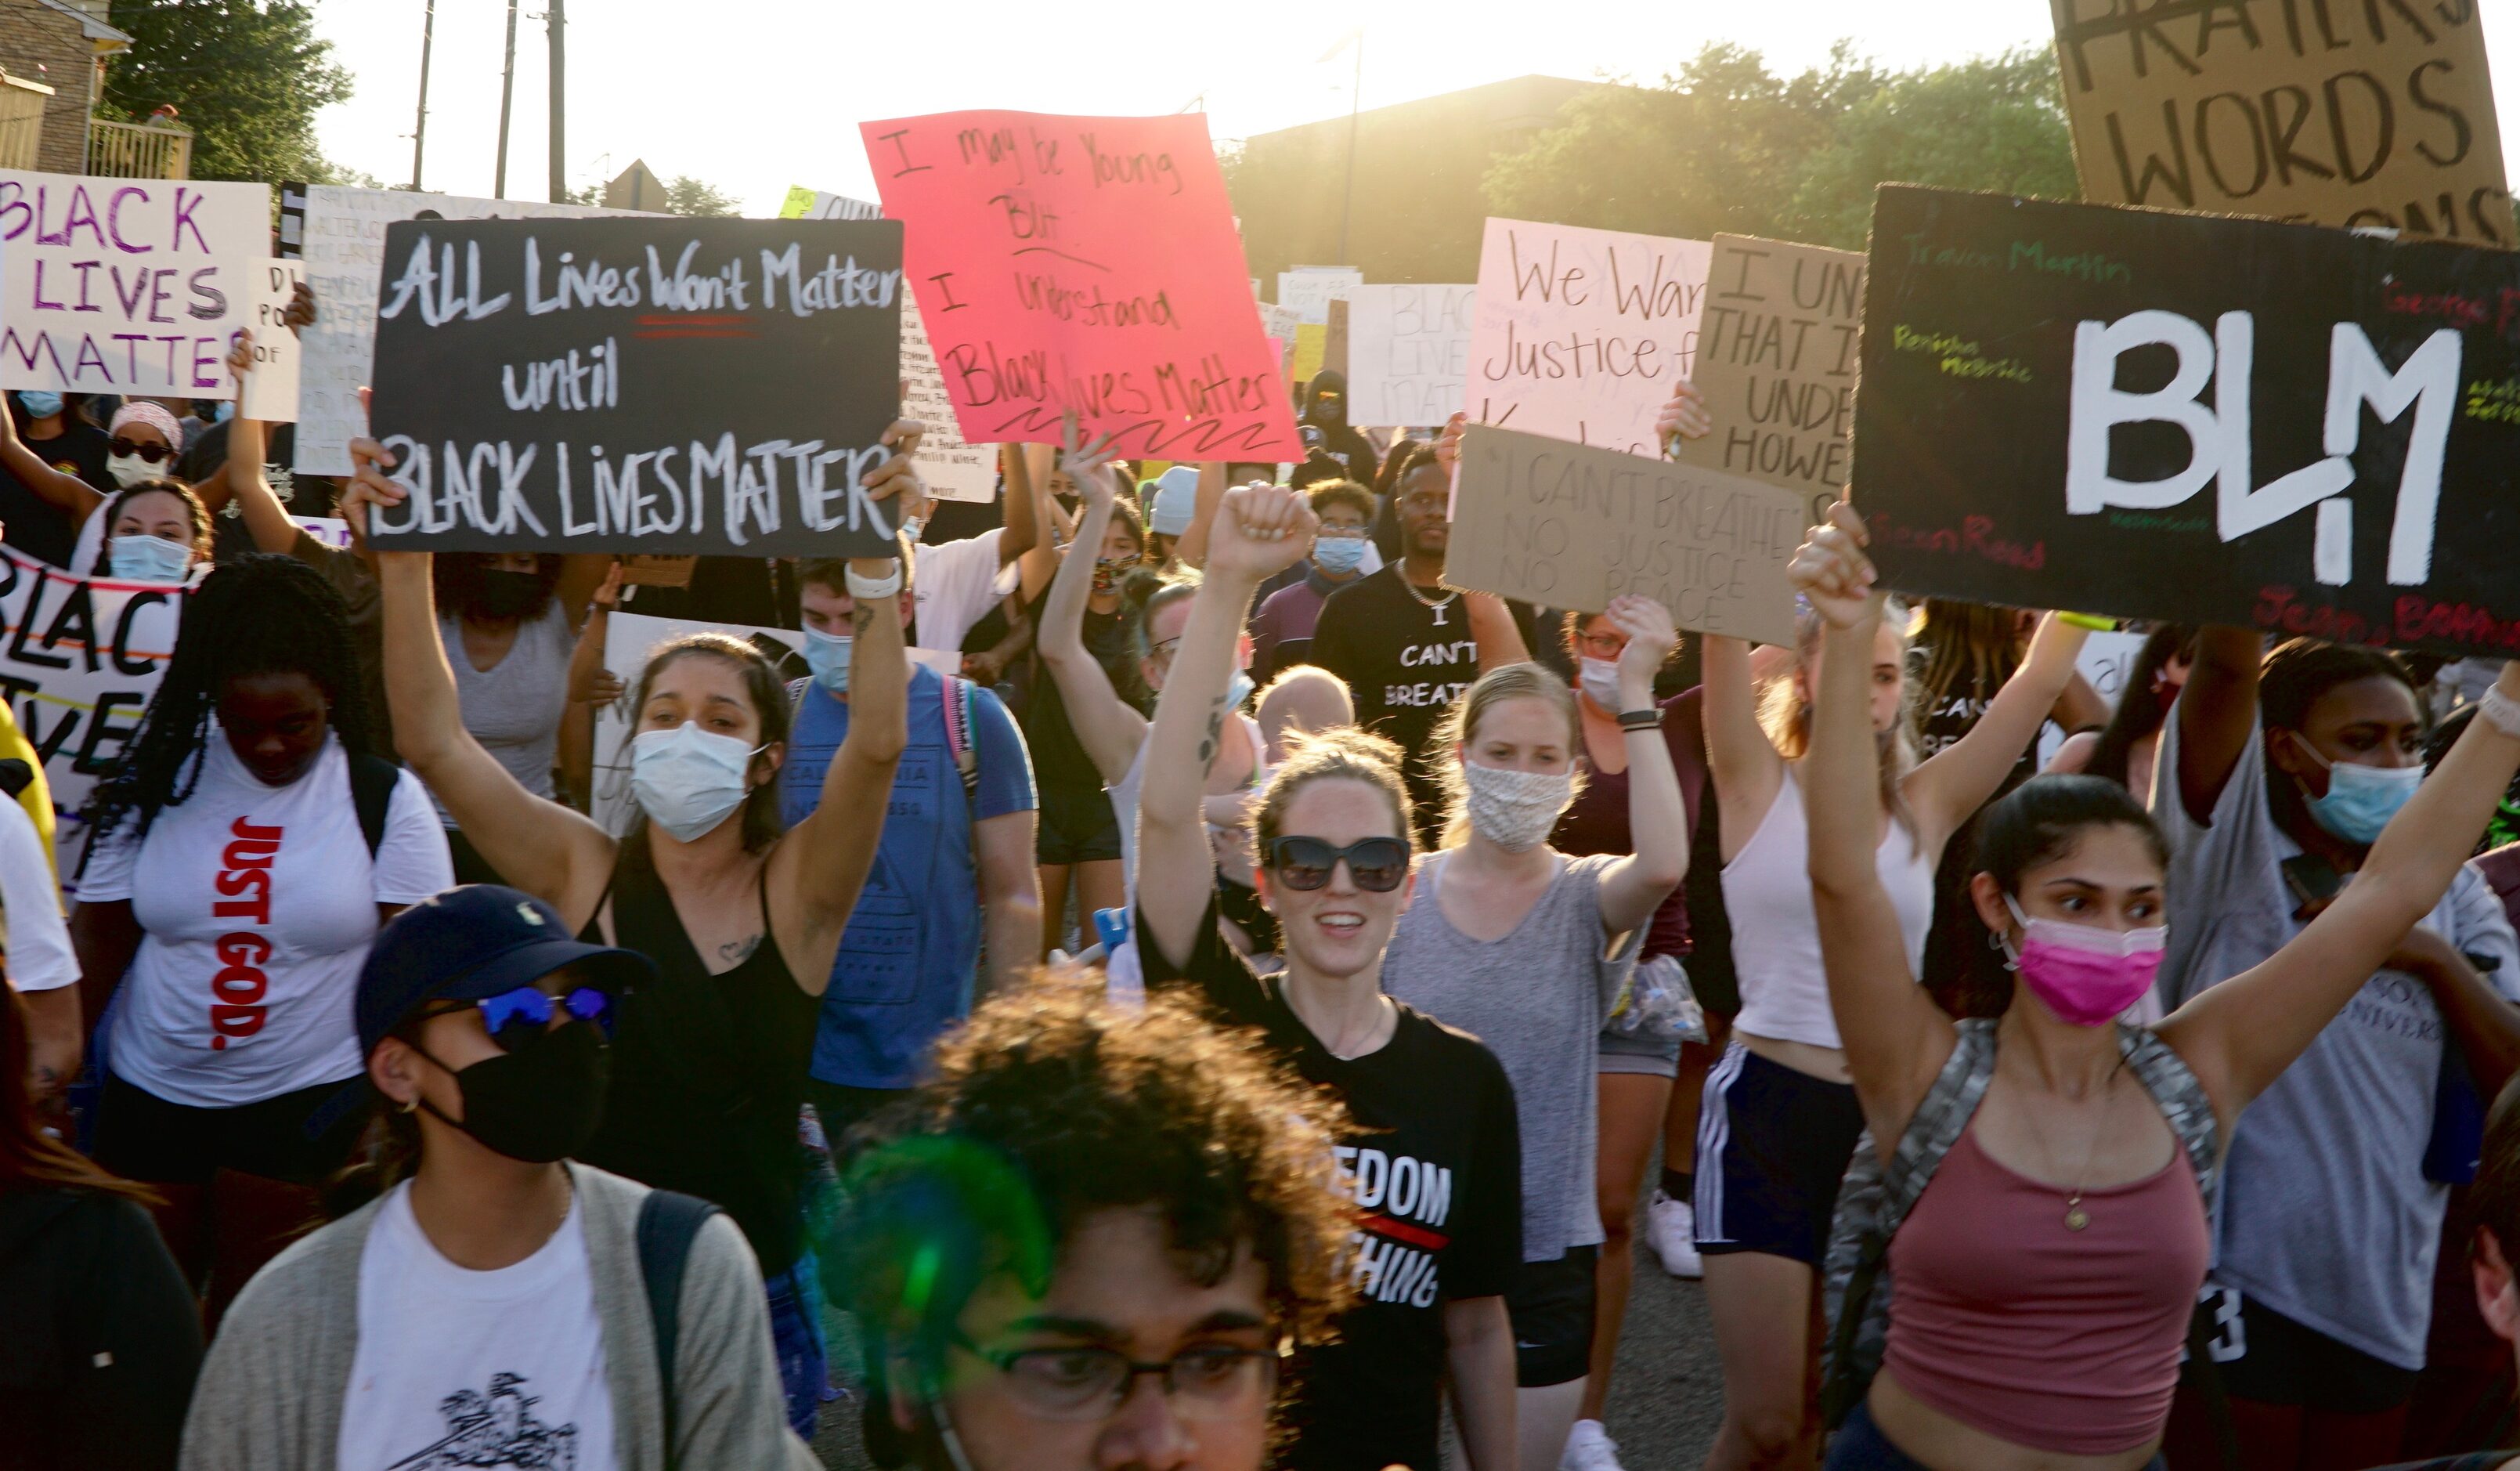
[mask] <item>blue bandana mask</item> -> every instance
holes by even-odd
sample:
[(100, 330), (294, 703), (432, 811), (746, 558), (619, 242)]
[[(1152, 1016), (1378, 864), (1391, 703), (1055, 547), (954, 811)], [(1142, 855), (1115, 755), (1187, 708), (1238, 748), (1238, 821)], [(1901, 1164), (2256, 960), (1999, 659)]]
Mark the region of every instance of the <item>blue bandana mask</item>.
[(853, 646), (853, 637), (832, 634), (811, 627), (802, 629), (803, 656), (815, 681), (824, 688), (837, 694), (844, 694), (848, 687)]
[(2328, 792), (2322, 797), (2304, 796), (2309, 813), (2321, 828), (2345, 842), (2362, 846), (2372, 844), (2414, 794), (2426, 773), (2420, 765), (2383, 768), (2349, 762), (2330, 762), (2295, 733), (2294, 742), (2328, 773)]
[(159, 537), (127, 533), (111, 538), (110, 573), (116, 579), (163, 583), (179, 583), (185, 579), (192, 564), (192, 547)]

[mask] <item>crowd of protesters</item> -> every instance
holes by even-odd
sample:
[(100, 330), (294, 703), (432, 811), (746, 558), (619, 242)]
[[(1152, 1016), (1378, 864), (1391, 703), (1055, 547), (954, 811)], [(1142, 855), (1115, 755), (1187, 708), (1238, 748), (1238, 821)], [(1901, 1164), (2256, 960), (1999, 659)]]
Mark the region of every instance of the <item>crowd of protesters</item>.
[[(1796, 553), (1793, 644), (1688, 636), (1648, 597), (1590, 612), (1523, 606), (1445, 578), (1461, 424), (1364, 432), (1330, 373), (1301, 394), (1320, 451), (1303, 465), (1133, 465), (1069, 424), (1060, 445), (1005, 446), (992, 506), (931, 500), (904, 420), (864, 487), (902, 527), (891, 555), (840, 561), (706, 559), (668, 586), (592, 555), (389, 552), (367, 542), (368, 517), (405, 498), (383, 447), (358, 440), (348, 481), (275, 477), (275, 426), (183, 406), (19, 391), (0, 429), (0, 540), (66, 573), (182, 589), (181, 629), (142, 722), (77, 815), (89, 840), (57, 879), (41, 760), (0, 730), (0, 881), (9, 978), (0, 1049), (0, 1466), (801, 1466), (841, 1379), (858, 1383), (868, 1451), (915, 1467), (1406, 1468), (1615, 1471), (1604, 1406), (1642, 1242), (1673, 1276), (1702, 1277), (1725, 1403), (1708, 1467), (2294, 1470), (2502, 1464), (2520, 1307), (2520, 1062), (2519, 849), (2520, 669), (2421, 670), (2389, 654), (2224, 627), (2149, 629), (2114, 708), (2078, 671), (2089, 620), (1885, 596), (1845, 504)], [(724, 625), (610, 658), (625, 612)], [(597, 763), (626, 767), (629, 815), (608, 829), (590, 814)], [(1668, 440), (1709, 428), (1685, 386), (1663, 412)]]

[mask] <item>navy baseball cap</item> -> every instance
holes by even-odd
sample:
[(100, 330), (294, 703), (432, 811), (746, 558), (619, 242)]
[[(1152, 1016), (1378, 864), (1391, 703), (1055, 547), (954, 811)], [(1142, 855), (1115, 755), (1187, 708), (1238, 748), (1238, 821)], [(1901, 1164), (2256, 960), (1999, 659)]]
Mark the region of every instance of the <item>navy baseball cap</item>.
[(564, 967), (576, 966), (598, 986), (623, 994), (655, 978), (655, 966), (639, 952), (579, 942), (549, 903), (510, 887), (482, 884), (449, 889), (404, 910), (377, 933), (361, 970), (355, 1002), (355, 1018), (362, 1058), (428, 1002), (479, 1000), (518, 988)]

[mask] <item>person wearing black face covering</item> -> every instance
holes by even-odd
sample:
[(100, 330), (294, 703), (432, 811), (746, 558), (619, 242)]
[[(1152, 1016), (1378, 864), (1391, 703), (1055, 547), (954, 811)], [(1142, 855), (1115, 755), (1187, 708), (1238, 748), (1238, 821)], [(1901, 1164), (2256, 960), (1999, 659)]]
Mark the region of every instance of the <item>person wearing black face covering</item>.
[(205, 1363), (184, 1433), (186, 1471), (421, 1464), (784, 1467), (806, 1471), (817, 1463), (787, 1423), (760, 1278), (740, 1231), (711, 1208), (569, 1161), (599, 1125), (610, 1071), (609, 1025), (623, 993), (655, 978), (640, 954), (576, 941), (552, 906), (514, 889), (481, 884), (450, 890), (406, 911), (380, 933), (359, 978), (354, 1014), (377, 1110), (361, 1159), (340, 1180), (336, 1205), (382, 1186), (384, 1191), (276, 1258), (240, 1295)]
[(1371, 485), (1381, 459), (1372, 442), (1350, 423), (1347, 414), (1347, 383), (1343, 374), (1335, 370), (1324, 370), (1311, 379), (1303, 412), (1304, 424), (1322, 430), (1321, 451), (1345, 466), (1342, 477)]
[[(562, 596), (563, 557), (529, 553), (438, 553), (434, 559), (434, 593), (442, 642), (449, 652), (465, 727), (529, 793), (547, 798), (554, 796), (553, 770), (561, 722), (566, 708), (568, 667), (587, 606), (584, 593), (572, 585), (573, 598)], [(459, 883), (491, 883), (502, 878), (465, 839), (442, 804), (438, 804)]]

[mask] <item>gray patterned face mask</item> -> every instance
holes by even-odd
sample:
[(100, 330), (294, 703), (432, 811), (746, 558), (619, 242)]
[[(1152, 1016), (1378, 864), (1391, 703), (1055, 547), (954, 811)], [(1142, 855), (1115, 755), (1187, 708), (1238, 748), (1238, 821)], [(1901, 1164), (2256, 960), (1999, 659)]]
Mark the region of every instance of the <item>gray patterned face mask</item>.
[(1544, 841), (1572, 800), (1573, 769), (1556, 772), (1527, 772), (1481, 765), (1464, 760), (1462, 767), (1467, 791), (1467, 811), (1473, 831), (1511, 852), (1527, 851)]

